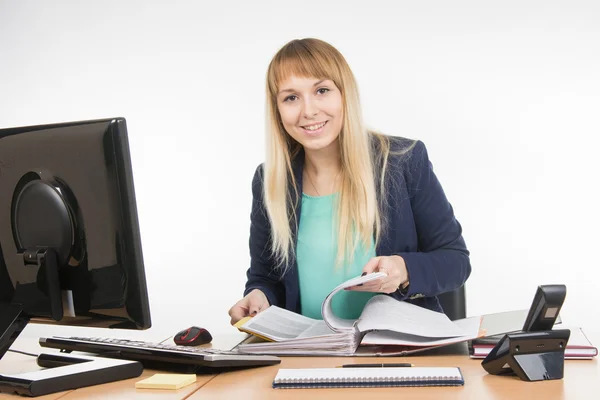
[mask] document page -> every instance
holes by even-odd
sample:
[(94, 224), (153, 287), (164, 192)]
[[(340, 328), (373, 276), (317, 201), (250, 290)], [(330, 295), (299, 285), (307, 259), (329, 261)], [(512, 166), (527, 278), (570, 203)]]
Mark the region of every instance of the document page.
[(241, 328), (272, 340), (277, 341), (287, 340), (334, 333), (327, 327), (323, 321), (312, 319), (296, 313), (274, 306), (270, 307), (248, 320)]
[(325, 322), (321, 320), (317, 320), (315, 324), (300, 334), (297, 338), (303, 338), (318, 337), (328, 335), (334, 335), (337, 333), (330, 329)]
[(391, 331), (375, 331), (367, 333), (363, 338), (361, 342), (362, 345), (385, 345), (406, 346), (425, 347), (450, 344), (474, 339), (478, 337), (481, 320), (479, 316), (453, 321), (466, 335), (446, 338), (433, 338), (418, 336)]
[(358, 346), (359, 338), (355, 331), (345, 333), (336, 333), (326, 334), (321, 336), (303, 337), (276, 342), (268, 342), (245, 344), (238, 346), (239, 351), (245, 353), (261, 354), (282, 355), (349, 355), (353, 353)]
[(362, 276), (357, 277), (344, 282), (336, 287), (324, 300), (322, 306), (322, 313), (323, 319), (330, 329), (334, 331), (341, 332), (355, 330), (354, 325), (355, 327), (356, 320), (343, 319), (336, 316), (333, 312), (331, 302), (334, 295), (338, 292), (352, 286), (378, 279), (387, 276), (385, 273), (378, 272)]
[(398, 301), (390, 296), (384, 295), (378, 295), (371, 298), (364, 307), (361, 317), (357, 324), (358, 329), (362, 332), (367, 332), (373, 330), (387, 330), (394, 331), (406, 334), (428, 338), (448, 338), (472, 335), (467, 326), (459, 326), (452, 321), (443, 313), (437, 312), (402, 301)]

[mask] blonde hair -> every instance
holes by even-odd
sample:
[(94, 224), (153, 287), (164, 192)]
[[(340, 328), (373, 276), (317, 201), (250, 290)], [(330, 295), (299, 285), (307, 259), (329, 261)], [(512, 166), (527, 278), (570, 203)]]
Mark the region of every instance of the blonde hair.
[[(390, 147), (389, 138), (381, 134), (367, 131), (363, 123), (358, 90), (354, 76), (342, 54), (331, 45), (318, 39), (309, 38), (292, 41), (283, 46), (274, 56), (268, 67), (266, 83), (266, 145), (267, 149), (264, 167), (264, 203), (271, 225), (271, 249), (279, 265), (287, 266), (291, 254), (295, 252), (290, 223), (298, 224), (299, 220), (294, 211), (297, 205), (292, 203), (291, 193), (295, 193), (296, 202), (300, 200), (292, 167), (292, 161), (302, 148), (284, 129), (277, 107), (277, 94), (281, 83), (292, 75), (311, 78), (332, 80), (341, 92), (343, 101), (343, 123), (339, 138), (341, 161), (341, 185), (338, 199), (336, 221), (338, 225), (338, 247), (336, 266), (345, 261), (351, 261), (360, 242), (368, 249), (373, 239), (376, 247), (382, 231), (382, 217), (377, 195), (375, 166), (380, 165), (382, 169), (379, 175), (380, 197), (385, 198), (384, 186), (385, 168)], [(372, 142), (374, 137), (379, 141), (379, 149), (375, 153)]]

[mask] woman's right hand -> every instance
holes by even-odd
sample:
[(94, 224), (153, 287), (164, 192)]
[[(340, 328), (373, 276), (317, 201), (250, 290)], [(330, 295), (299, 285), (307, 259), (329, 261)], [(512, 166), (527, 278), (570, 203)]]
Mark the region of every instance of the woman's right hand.
[(231, 319), (230, 323), (233, 325), (241, 319), (248, 316), (254, 316), (258, 313), (269, 307), (270, 305), (266, 296), (260, 289), (254, 289), (232, 307), (229, 312)]

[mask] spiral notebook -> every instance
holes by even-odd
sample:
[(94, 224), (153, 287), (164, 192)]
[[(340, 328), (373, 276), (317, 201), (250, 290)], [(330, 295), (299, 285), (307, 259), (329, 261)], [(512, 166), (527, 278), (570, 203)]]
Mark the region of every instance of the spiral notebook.
[(394, 367), (390, 368), (317, 368), (295, 369), (279, 369), (271, 387), (277, 389), (308, 388), (376, 387), (426, 386), (464, 386), (464, 380), (460, 367)]

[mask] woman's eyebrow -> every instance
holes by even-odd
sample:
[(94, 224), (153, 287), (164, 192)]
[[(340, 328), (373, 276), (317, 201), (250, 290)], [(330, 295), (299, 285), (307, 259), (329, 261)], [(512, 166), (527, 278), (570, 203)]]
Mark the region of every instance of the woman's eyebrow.
[[(284, 89), (280, 90), (278, 94), (281, 94), (287, 92), (295, 92), (296, 90), (292, 88), (287, 88), (289, 89)], [(313, 87), (317, 86), (327, 80), (328, 79), (322, 79), (313, 84)]]

